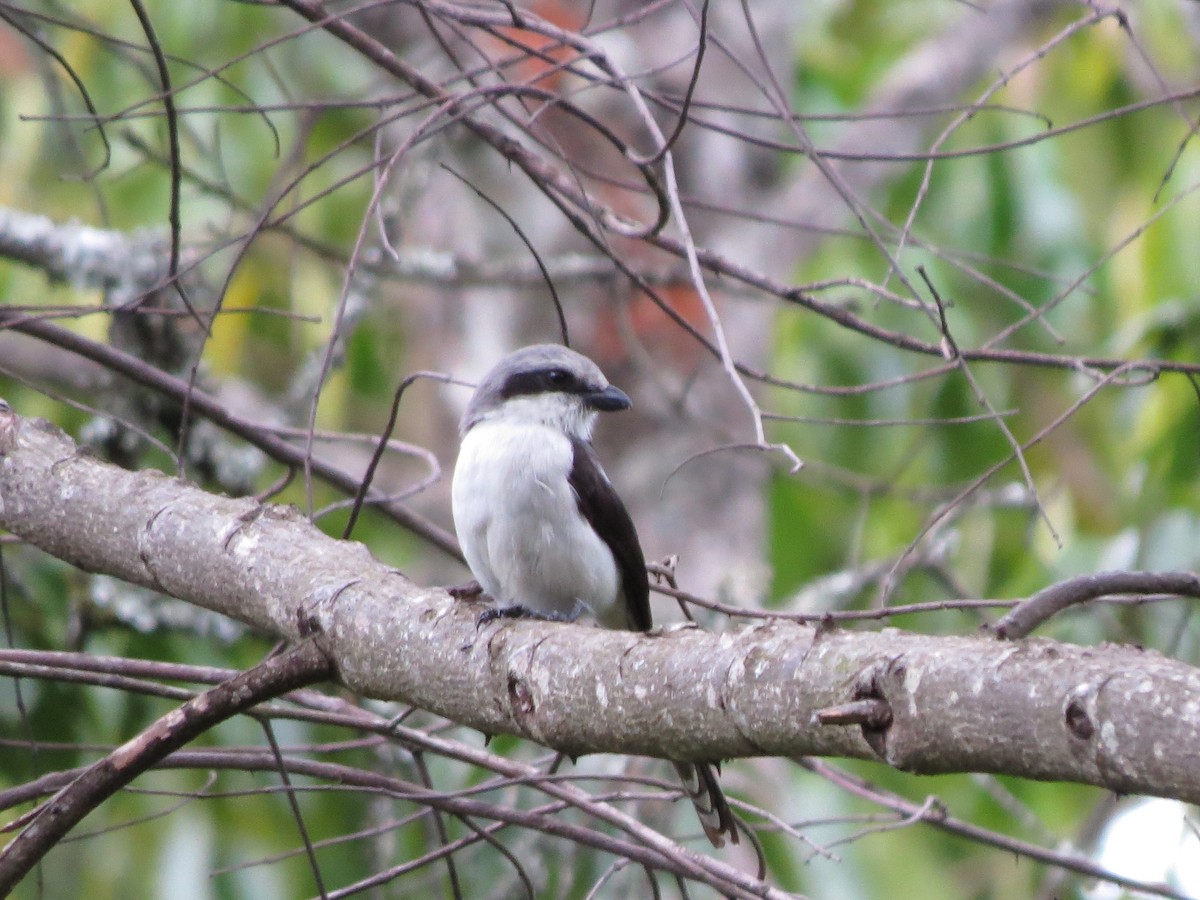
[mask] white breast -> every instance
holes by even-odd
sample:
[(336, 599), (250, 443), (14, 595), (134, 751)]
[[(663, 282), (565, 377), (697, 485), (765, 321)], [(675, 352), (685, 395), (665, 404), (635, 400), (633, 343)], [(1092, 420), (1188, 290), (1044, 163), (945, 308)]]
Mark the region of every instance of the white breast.
[(568, 480), (573, 454), (570, 441), (558, 430), (540, 425), (483, 421), (471, 428), (463, 439), (453, 479), (452, 498), (456, 531), (471, 570), (486, 592), (502, 606), (519, 605), (538, 612), (573, 618), (585, 609), (603, 621), (624, 621), (618, 573), (611, 551), (581, 516)]

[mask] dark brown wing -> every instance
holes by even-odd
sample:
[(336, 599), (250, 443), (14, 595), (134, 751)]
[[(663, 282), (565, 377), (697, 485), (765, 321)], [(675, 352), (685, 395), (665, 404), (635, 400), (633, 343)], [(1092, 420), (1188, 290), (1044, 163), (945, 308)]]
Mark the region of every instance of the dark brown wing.
[[(652, 625), (648, 596), (649, 588), (644, 559), (634, 525), (624, 505), (604, 473), (590, 444), (572, 437), (574, 456), (569, 479), (581, 513), (611, 550), (618, 567), (626, 603), (627, 620), (631, 629), (645, 631)], [(738, 833), (733, 816), (711, 765), (674, 762), (686, 792), (697, 812), (706, 835), (715, 847), (724, 847), (726, 835), (734, 844), (738, 843)]]
[(648, 631), (652, 624), (648, 597), (649, 587), (644, 558), (634, 524), (626, 508), (605, 474), (591, 444), (572, 436), (573, 463), (569, 478), (580, 512), (610, 549), (616, 562), (626, 605), (627, 620), (631, 630)]

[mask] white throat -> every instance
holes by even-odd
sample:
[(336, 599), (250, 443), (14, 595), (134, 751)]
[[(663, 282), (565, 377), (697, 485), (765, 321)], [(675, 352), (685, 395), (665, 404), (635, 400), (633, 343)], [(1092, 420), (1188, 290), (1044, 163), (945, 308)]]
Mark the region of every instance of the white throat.
[(540, 393), (536, 394), (514, 396), (481, 415), (479, 422), (493, 422), (511, 425), (539, 425), (552, 428), (568, 436), (589, 442), (597, 414), (595, 410), (587, 408), (579, 396), (561, 393)]

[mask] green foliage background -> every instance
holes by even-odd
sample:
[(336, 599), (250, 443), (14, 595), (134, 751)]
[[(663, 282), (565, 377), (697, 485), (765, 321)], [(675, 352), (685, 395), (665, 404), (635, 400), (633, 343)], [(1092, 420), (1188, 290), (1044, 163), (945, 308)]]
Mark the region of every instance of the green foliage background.
[[(1197, 48), (1180, 3), (1150, 2), (1139, 5), (1134, 43), (1110, 20), (1065, 39), (1005, 87), (942, 147), (945, 152), (1035, 139), (1024, 146), (936, 161), (903, 261), (910, 274), (921, 263), (947, 304), (948, 323), (961, 346), (977, 346), (1022, 314), (1011, 300), (963, 269), (967, 263), (1038, 308), (1083, 279), (1045, 318), (1062, 339), (1034, 323), (1004, 345), (1053, 353), (1196, 361), (1200, 324), (1199, 163), (1188, 129), (1195, 102), (1112, 113), (1147, 96), (1155, 77), (1186, 88), (1197, 79)], [(1056, 541), (1022, 487), (1021, 470), (1010, 460), (987, 485), (1014, 502), (970, 502), (955, 513), (943, 572), (919, 569), (898, 583), (892, 603), (972, 596), (1018, 598), (1072, 574), (1121, 568), (1196, 569), (1200, 403), (1187, 378), (1170, 374), (1143, 386), (1106, 388), (1026, 455), (1041, 505), (1058, 536)], [(229, 196), (262, 196), (282, 172), (279, 156), (303, 131), (306, 162), (325, 160), (307, 179), (303, 196), (332, 193), (295, 213), (289, 224), (319, 246), (347, 253), (370, 197), (371, 140), (345, 143), (375, 122), (373, 110), (337, 104), (368, 92), (377, 76), (328, 39), (313, 33), (259, 53), (256, 48), (299, 27), (298, 20), (255, 4), (149, 4), (161, 42), (178, 58), (208, 65), (235, 59), (218, 81), (177, 60), (171, 64), (186, 115), (185, 159), (198, 178), (183, 188), (187, 240), (204, 242), (206, 225), (250, 212), (230, 208)], [(773, 410), (820, 420), (772, 426), (809, 465), (798, 476), (776, 475), (769, 484), (771, 589), (762, 604), (783, 606), (812, 580), (899, 555), (917, 537), (938, 505), (1011, 452), (995, 423), (928, 424), (984, 412), (963, 376), (951, 374), (848, 397), (771, 393)], [(63, 73), (30, 45), (5, 34), (12, 68), (0, 83), (0, 205), (125, 230), (164, 227), (170, 185), (163, 168), (137, 147), (163, 148), (164, 133), (145, 54), (63, 29), (46, 29), (105, 115), (136, 105), (147, 114), (111, 125), (112, 160), (92, 181), (80, 179), (104, 158), (95, 130), (52, 126), (42, 118), (84, 111)], [(296, 826), (280, 793), (189, 800), (210, 778), (200, 771), (158, 773), (106, 804), (83, 824), (89, 838), (61, 846), (21, 897), (296, 897), (313, 893), (302, 857), (212, 875), (213, 871), (296, 849)], [(876, 834), (837, 850), (838, 859), (806, 858), (792, 841), (768, 840), (772, 875), (785, 887), (820, 897), (1030, 898), (1046, 874), (1039, 868), (924, 827)], [(262, 657), (270, 643), (241, 632), (199, 641), (191, 629), (138, 631), (101, 603), (96, 581), (33, 552), (5, 547), (13, 645), (243, 667)], [(799, 110), (851, 115), (957, 4), (861, 2), (814, 4), (794, 44), (800, 68), (792, 90)], [(0, 743), (0, 785), (95, 758), (90, 747), (116, 745), (170, 707), (161, 701), (45, 681), (0, 681), (0, 735), (37, 735), (37, 750)], [(1029, 839), (1077, 839), (1098, 792), (1062, 785), (997, 781), (1040, 819), (1047, 835), (1037, 835), (969, 776), (923, 780), (864, 764), (849, 767), (916, 801), (935, 793), (956, 816)], [(890, 380), (930, 364), (797, 309), (780, 309), (774, 331), (773, 372), (823, 386)], [(328, 317), (341, 288), (339, 260), (269, 233), (254, 243), (227, 288), (226, 305)], [(406, 371), (404, 325), (373, 320), (356, 332), (324, 395), (319, 427), (371, 431), (381, 427), (397, 377)], [(203, 361), (214, 376), (236, 375), (278, 395), (328, 331), (271, 315), (228, 315), (207, 343)], [(1015, 436), (1026, 441), (1091, 389), (1086, 375), (1061, 369), (977, 364), (972, 372)], [(1067, 641), (1134, 641), (1197, 660), (1200, 635), (1184, 606), (1107, 608), (1064, 617), (1044, 633)], [(833, 237), (797, 275), (800, 281), (887, 275), (877, 247), (859, 237)], [(101, 299), (13, 263), (0, 261), (0, 304), (85, 305)], [(370, 827), (375, 813), (359, 794), (306, 793), (306, 821), (316, 841)], [(0, 373), (0, 394), (23, 414), (47, 416), (77, 435), (93, 415)], [(785, 816), (877, 813), (794, 771)], [(343, 884), (384, 864), (362, 840), (321, 851), (327, 883)], [(567, 856), (548, 860), (548, 896), (579, 897), (607, 863)], [(413, 561), (423, 548), (370, 516), (356, 536), (397, 565)], [(68, 9), (109, 32), (140, 40), (132, 10), (124, 4), (79, 0)], [(920, 189), (923, 165), (911, 162), (874, 204), (901, 223)], [(928, 632), (971, 632), (981, 620), (972, 612), (909, 616), (894, 624)], [(239, 719), (205, 739), (228, 744), (262, 743), (257, 724)], [(430, 835), (414, 825), (394, 833), (392, 860), (421, 853)], [(500, 883), (503, 864), (480, 854), (464, 860), (477, 886)], [(320, 98), (332, 102), (307, 117), (251, 111), (258, 106)], [(441, 895), (446, 885), (440, 871), (395, 896)], [(282, 744), (346, 737), (280, 726)], [(224, 795), (262, 782), (248, 774), (211, 786)], [(912, 316), (880, 309), (875, 321), (908, 328)], [(839, 134), (839, 123), (812, 123), (817, 145)], [(103, 338), (105, 316), (82, 317), (77, 327)], [(1100, 122), (1047, 139), (1046, 131), (1095, 116)], [(865, 606), (876, 600), (871, 584), (840, 603)], [(1038, 36), (1047, 42), (1075, 13), (1065, 12)], [(883, 427), (844, 425), (849, 420), (920, 421)], [(345, 519), (331, 515), (321, 525), (338, 534)], [(218, 159), (187, 150), (219, 145)], [(839, 831), (811, 828), (818, 842)], [(339, 499), (318, 487), (317, 504)], [(280, 500), (303, 503), (294, 486)]]

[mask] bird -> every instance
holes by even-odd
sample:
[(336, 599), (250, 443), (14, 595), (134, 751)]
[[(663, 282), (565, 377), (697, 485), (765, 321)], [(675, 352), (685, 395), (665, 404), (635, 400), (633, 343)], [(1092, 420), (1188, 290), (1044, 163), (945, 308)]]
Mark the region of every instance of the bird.
[[(643, 553), (633, 520), (602, 467), (590, 438), (599, 413), (629, 409), (631, 401), (623, 391), (610, 384), (599, 367), (589, 358), (562, 345), (537, 343), (504, 356), (484, 377), (471, 398), (460, 421), (460, 449), (452, 481), (452, 511), (457, 536), (467, 563), (480, 588), (497, 603), (480, 617), (480, 625), (498, 618), (523, 617), (570, 623), (586, 615), (605, 627), (645, 632), (652, 628), (648, 577)], [(719, 849), (727, 838), (738, 844), (738, 831), (712, 764), (672, 762), (711, 842)]]

